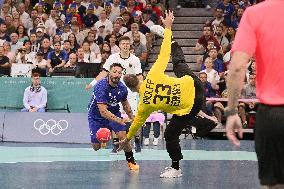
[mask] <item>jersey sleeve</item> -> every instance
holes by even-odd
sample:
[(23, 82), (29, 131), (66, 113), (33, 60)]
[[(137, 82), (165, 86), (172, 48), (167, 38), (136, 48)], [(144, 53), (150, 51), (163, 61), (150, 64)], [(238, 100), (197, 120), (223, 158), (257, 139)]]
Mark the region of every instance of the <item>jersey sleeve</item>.
[(138, 112), (135, 117), (134, 120), (129, 129), (129, 131), (127, 135), (127, 139), (129, 139), (129, 140), (133, 138), (137, 132), (140, 127), (144, 124), (146, 120), (150, 115), (152, 111), (148, 111), (150, 110), (148, 108), (147, 111), (144, 111), (145, 108), (144, 108), (140, 106), (144, 104), (140, 104), (138, 108)]
[(103, 82), (99, 82), (96, 86), (95, 84), (94, 91), (94, 92), (97, 103), (102, 104), (108, 103), (107, 102), (107, 91), (104, 89), (106, 88), (103, 84)]
[(171, 42), (172, 32), (171, 30), (166, 28), (164, 34), (164, 38), (161, 47), (160, 53), (157, 60), (156, 61), (152, 67), (149, 73), (150, 74), (163, 73), (165, 70), (169, 61), (171, 52)]
[(139, 58), (133, 55), (135, 58), (132, 60), (134, 60), (133, 64), (134, 68), (134, 71), (136, 75), (142, 74), (141, 62), (140, 62)]
[(256, 36), (255, 28), (253, 26), (253, 22), (250, 17), (250, 8), (247, 8), (247, 9), (242, 17), (240, 24), (237, 31), (235, 39), (233, 44), (232, 51), (232, 52), (239, 51), (252, 55), (255, 53), (257, 43)]
[(112, 54), (106, 61), (104, 65), (103, 64), (103, 69), (108, 72), (109, 72), (111, 64), (113, 63), (113, 59), (112, 56), (113, 58)]

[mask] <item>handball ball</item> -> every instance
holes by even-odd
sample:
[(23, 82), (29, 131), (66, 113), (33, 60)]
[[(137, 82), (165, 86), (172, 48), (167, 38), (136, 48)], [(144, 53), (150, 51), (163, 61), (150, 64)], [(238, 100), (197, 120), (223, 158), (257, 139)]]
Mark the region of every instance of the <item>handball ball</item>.
[(96, 136), (97, 140), (101, 143), (105, 143), (109, 141), (111, 138), (111, 133), (109, 129), (105, 128), (101, 128), (97, 131)]

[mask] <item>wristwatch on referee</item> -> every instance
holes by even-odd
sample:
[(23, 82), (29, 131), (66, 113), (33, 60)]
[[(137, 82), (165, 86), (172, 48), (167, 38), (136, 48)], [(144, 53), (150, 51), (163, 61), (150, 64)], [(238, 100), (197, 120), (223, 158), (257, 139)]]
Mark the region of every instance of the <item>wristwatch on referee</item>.
[(238, 109), (237, 108), (233, 109), (229, 109), (227, 106), (224, 110), (224, 116), (227, 117), (232, 116), (238, 114)]

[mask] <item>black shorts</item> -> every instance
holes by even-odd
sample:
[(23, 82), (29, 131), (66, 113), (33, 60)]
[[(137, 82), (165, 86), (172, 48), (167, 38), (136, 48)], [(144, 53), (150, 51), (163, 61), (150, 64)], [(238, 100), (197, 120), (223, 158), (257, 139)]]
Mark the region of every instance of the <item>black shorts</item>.
[(280, 106), (272, 106), (260, 104), (257, 113), (256, 117), (255, 136), (255, 148), (258, 160), (259, 172), (259, 177), (261, 185), (269, 185), (284, 184), (284, 105)]

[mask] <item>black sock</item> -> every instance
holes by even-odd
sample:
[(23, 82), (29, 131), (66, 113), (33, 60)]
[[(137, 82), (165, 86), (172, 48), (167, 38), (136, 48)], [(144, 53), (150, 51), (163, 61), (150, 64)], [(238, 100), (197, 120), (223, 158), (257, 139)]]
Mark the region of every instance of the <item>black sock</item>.
[(113, 145), (115, 142), (119, 142), (119, 138), (113, 138)]
[(179, 160), (172, 160), (172, 166), (171, 167), (177, 170), (179, 170)]
[(136, 164), (133, 154), (133, 152), (131, 151), (129, 152), (125, 152), (125, 154), (127, 162), (129, 162), (135, 164)]

